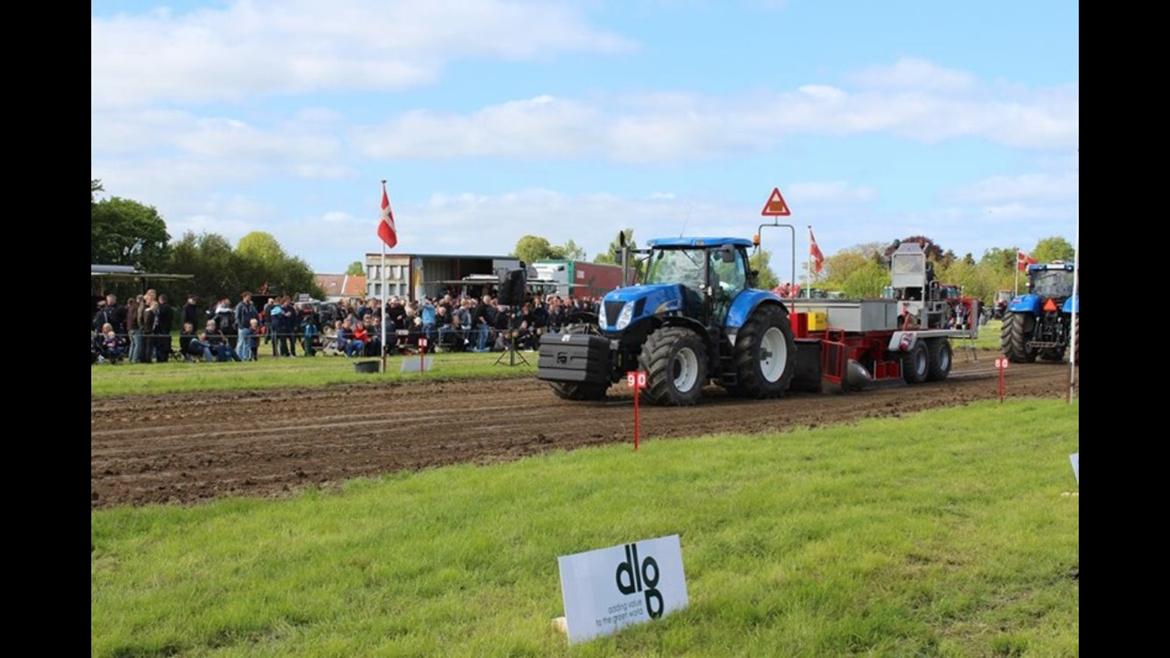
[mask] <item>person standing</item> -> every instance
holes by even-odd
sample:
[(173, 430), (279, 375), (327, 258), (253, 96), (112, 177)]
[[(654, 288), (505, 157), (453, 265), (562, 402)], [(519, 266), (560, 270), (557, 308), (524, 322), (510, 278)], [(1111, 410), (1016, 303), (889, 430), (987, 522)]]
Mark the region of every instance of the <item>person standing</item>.
[(156, 360), (161, 363), (166, 362), (170, 357), (172, 350), (171, 332), (174, 318), (174, 309), (169, 306), (166, 294), (160, 294), (158, 298), (158, 309), (156, 319), (156, 329), (157, 341), (155, 351)]
[(140, 323), (140, 306), (141, 302), (139, 298), (132, 298), (128, 300), (126, 307), (126, 328), (129, 335), (130, 341), (129, 362), (136, 363), (140, 362), (140, 355), (142, 339), (142, 332)]
[(197, 298), (193, 294), (187, 297), (187, 301), (182, 310), (182, 322), (186, 324), (190, 323), (193, 327), (199, 325), (199, 319), (197, 305)]
[(246, 290), (241, 296), (241, 300), (234, 309), (235, 325), (238, 329), (237, 353), (243, 361), (253, 360), (252, 353), (252, 321), (258, 317), (258, 313), (252, 302), (252, 294)]
[(158, 342), (157, 329), (158, 331), (157, 322), (159, 303), (152, 296), (144, 305), (145, 310), (142, 313), (142, 322), (141, 326), (144, 339), (141, 343), (140, 352), (140, 358), (143, 362), (150, 363), (155, 355), (155, 348)]

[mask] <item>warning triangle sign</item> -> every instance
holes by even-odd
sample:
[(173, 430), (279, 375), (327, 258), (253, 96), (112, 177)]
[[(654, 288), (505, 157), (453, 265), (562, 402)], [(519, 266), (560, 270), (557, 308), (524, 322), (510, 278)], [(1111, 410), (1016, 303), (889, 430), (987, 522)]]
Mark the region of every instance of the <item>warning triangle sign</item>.
[(791, 215), (790, 210), (782, 196), (778, 187), (775, 187), (772, 192), (761, 213), (764, 216), (786, 216)]

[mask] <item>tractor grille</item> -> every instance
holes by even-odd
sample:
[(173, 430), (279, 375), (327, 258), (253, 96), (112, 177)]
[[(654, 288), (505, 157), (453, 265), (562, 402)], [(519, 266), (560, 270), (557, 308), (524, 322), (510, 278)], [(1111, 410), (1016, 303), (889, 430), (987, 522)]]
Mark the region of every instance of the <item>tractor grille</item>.
[(606, 318), (606, 324), (611, 327), (615, 325), (625, 302), (619, 301), (607, 301), (604, 303)]

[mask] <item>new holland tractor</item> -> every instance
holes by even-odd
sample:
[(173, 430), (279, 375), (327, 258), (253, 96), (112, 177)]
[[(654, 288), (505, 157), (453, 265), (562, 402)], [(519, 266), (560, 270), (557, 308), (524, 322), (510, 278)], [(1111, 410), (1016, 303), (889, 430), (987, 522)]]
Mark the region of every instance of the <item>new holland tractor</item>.
[(1069, 345), (1073, 326), (1078, 325), (1076, 353), (1070, 356), (1079, 364), (1079, 298), (1073, 299), (1074, 264), (1057, 261), (1049, 264), (1033, 264), (1028, 266), (1028, 293), (1012, 298), (1004, 314), (1001, 332), (1001, 349), (1010, 361), (1017, 363), (1033, 362), (1037, 359), (1058, 362), (1064, 359)]
[(973, 337), (977, 332), (978, 301), (948, 297), (950, 289), (933, 280), (920, 245), (911, 242), (893, 256), (894, 298), (870, 300), (806, 299), (785, 301), (771, 292), (755, 289), (757, 273), (750, 269), (747, 249), (760, 244), (758, 234), (753, 241), (734, 237), (657, 239), (649, 242), (649, 249), (633, 250), (622, 244), (623, 282), (628, 282), (629, 256), (644, 256), (642, 284), (618, 288), (605, 295), (595, 325), (581, 324), (541, 340), (537, 377), (548, 382), (559, 397), (572, 400), (604, 400), (608, 387), (633, 371), (647, 372), (646, 398), (654, 404), (691, 405), (700, 399), (703, 387), (712, 381), (736, 396), (754, 398), (780, 397), (789, 389), (821, 391), (824, 382), (842, 391), (862, 388), (881, 380), (915, 383), (946, 378), (952, 364), (949, 337)]

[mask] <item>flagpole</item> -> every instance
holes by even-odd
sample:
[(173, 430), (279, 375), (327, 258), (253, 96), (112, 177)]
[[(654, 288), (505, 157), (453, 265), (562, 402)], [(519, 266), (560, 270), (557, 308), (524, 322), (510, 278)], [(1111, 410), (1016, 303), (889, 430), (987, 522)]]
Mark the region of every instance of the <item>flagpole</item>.
[(1018, 283), (1021, 259), (1020, 258), (1021, 251), (1017, 248), (1017, 262), (1015, 268), (1014, 276), (1014, 280), (1013, 297), (1018, 296)]
[[(386, 331), (386, 309), (387, 291), (385, 258), (386, 254), (386, 245), (384, 241), (380, 240), (381, 246), (381, 256), (380, 279), (382, 297), (381, 306), (381, 371), (384, 375), (386, 371), (387, 352)], [(382, 182), (384, 189), (386, 181), (384, 178)]]
[(812, 240), (811, 225), (806, 225), (809, 231), (810, 237), (808, 253), (806, 261), (806, 286), (809, 290), (808, 295), (811, 300), (812, 278)]
[(1077, 319), (1079, 315), (1079, 301), (1078, 297), (1079, 277), (1079, 186), (1077, 193), (1076, 222), (1076, 231), (1074, 241), (1074, 272), (1072, 296), (1072, 303), (1070, 317), (1070, 332), (1069, 359), (1070, 367), (1068, 397), (1068, 404), (1072, 403), (1075, 387), (1077, 332)]

